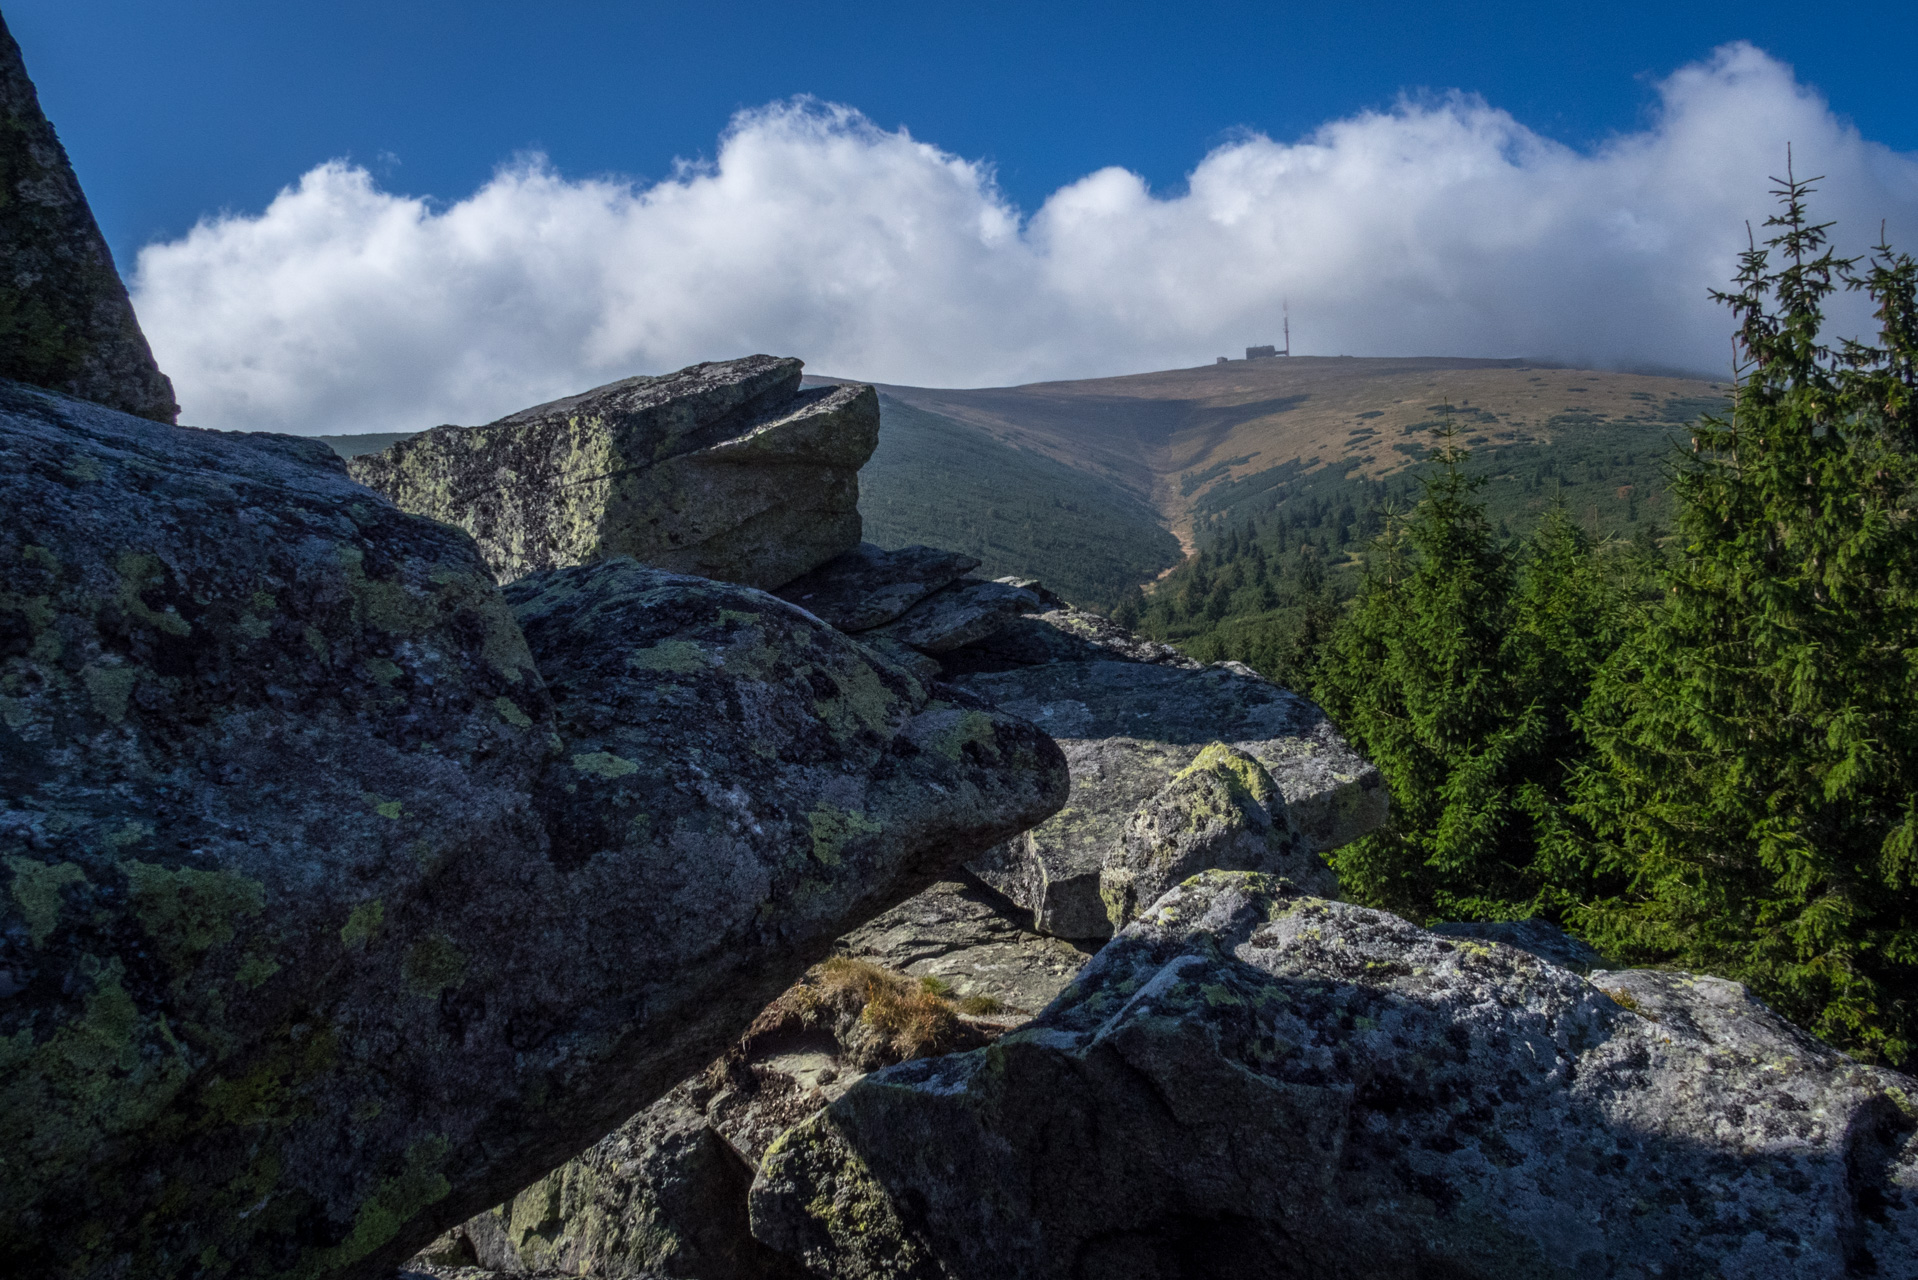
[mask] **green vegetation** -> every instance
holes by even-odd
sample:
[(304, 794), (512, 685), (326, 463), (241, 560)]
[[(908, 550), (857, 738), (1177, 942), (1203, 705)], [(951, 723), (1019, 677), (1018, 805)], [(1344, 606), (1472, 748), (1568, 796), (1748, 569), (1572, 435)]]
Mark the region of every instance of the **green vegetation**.
[(864, 538), (890, 548), (923, 542), (980, 558), (982, 574), (1040, 576), (1047, 586), (1078, 605), (1110, 610), (1131, 588), (1181, 560), (1181, 549), (1145, 502), (1115, 483), (1077, 470), (1044, 455), (1000, 442), (985, 431), (881, 396), (882, 427), (878, 448), (860, 475)]
[[(1151, 598), (1126, 601), (1141, 623), (1205, 657), (1234, 656), (1312, 689), (1388, 779), (1395, 805), (1387, 827), (1333, 855), (1348, 895), (1417, 918), (1558, 919), (1619, 961), (1709, 972), (1745, 981), (1787, 1016), (1863, 1057), (1909, 1065), (1918, 1055), (1918, 702), (1918, 261), (1881, 246), (1867, 268), (1834, 256), (1805, 211), (1806, 184), (1786, 179), (1776, 238), (1745, 253), (1731, 306), (1745, 363), (1730, 413), (1708, 414), (1667, 462), (1676, 536), (1595, 537), (1569, 501), (1547, 508), (1520, 541), (1501, 526), (1495, 477), (1470, 468), (1456, 430), (1445, 431), (1410, 514), (1314, 495), (1227, 531)], [(1878, 341), (1821, 345), (1824, 300), (1840, 287), (1866, 292), (1877, 305)]]
[(1337, 722), (1388, 778), (1394, 803), (1386, 827), (1337, 852), (1332, 859), (1347, 894), (1427, 919), (1513, 919), (1558, 912), (1580, 901), (1593, 881), (1588, 861), (1561, 857), (1568, 763), (1582, 747), (1569, 712), (1583, 701), (1594, 667), (1607, 651), (1613, 567), (1592, 554), (1589, 540), (1562, 511), (1550, 512), (1524, 547), (1514, 552), (1495, 537), (1456, 447), (1447, 447), (1415, 513), (1380, 535), (1356, 602), (1323, 646), (1314, 687)]
[[(1741, 978), (1816, 1033), (1869, 1055), (1903, 1063), (1918, 1050), (1918, 659), (1918, 419), (1918, 262), (1881, 244), (1867, 270), (1835, 256), (1804, 208), (1809, 186), (1787, 177), (1774, 239), (1743, 254), (1735, 293), (1717, 295), (1737, 315), (1744, 368), (1734, 413), (1706, 423), (1675, 479), (1683, 553), (1659, 568), (1654, 603), (1632, 610), (1628, 635), (1600, 672), (1579, 722), (1592, 747), (1575, 780), (1575, 808), (1602, 863), (1629, 878), (1625, 891), (1596, 898), (1570, 917), (1600, 947)], [(1824, 300), (1838, 287), (1865, 291), (1877, 306), (1879, 342), (1821, 345)]]

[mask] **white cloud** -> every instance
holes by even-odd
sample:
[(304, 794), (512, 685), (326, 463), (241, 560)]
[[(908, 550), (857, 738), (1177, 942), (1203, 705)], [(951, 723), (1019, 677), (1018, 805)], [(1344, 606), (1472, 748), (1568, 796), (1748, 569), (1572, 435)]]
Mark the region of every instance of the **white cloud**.
[(1826, 174), (1814, 211), (1838, 222), (1842, 248), (1862, 249), (1887, 219), (1895, 242), (1918, 250), (1918, 158), (1865, 140), (1779, 62), (1742, 43), (1669, 77), (1647, 128), (1583, 153), (1538, 136), (1483, 101), (1457, 95), (1330, 123), (1296, 145), (1250, 135), (1202, 158), (1182, 195), (1156, 197), (1135, 174), (1108, 167), (1057, 191), (1028, 219), (1002, 198), (988, 168), (872, 124), (853, 110), (799, 101), (740, 114), (721, 141), (716, 161), (645, 188), (604, 180), (567, 181), (534, 158), (504, 169), (472, 196), (445, 207), (382, 191), (365, 170), (337, 162), (311, 170), (256, 216), (223, 216), (140, 253), (133, 291), (142, 322), (193, 423), (319, 433), (414, 429), (444, 421), (475, 422), (619, 377), (758, 351), (801, 355), (815, 371), (921, 385), (987, 385), (1191, 365), (1276, 337), (1282, 300), (1290, 299), (1296, 349), (1307, 353), (1509, 355), (1723, 370), (1729, 355), (1727, 316), (1705, 294), (1728, 279), (1747, 219), (1761, 222), (1789, 140), (1801, 171)]

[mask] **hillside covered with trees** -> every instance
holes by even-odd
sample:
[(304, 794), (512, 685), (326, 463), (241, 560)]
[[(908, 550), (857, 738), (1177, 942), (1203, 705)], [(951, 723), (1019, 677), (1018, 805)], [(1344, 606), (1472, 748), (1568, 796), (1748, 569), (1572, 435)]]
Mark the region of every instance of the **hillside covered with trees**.
[[(1735, 400), (1665, 456), (1671, 529), (1644, 522), (1622, 538), (1557, 500), (1522, 534), (1486, 498), (1489, 475), (1454, 423), (1441, 428), (1414, 495), (1310, 496), (1228, 529), (1151, 597), (1130, 596), (1121, 616), (1205, 659), (1234, 658), (1314, 693), (1389, 780), (1396, 806), (1387, 826), (1332, 855), (1347, 896), (1421, 920), (1553, 918), (1625, 964), (1664, 965), (1740, 978), (1793, 1019), (1863, 1057), (1909, 1065), (1918, 1046), (1918, 527), (1918, 262), (1882, 244), (1869, 260), (1840, 259), (1806, 209), (1807, 182), (1785, 179), (1773, 239), (1745, 253), (1733, 291), (1718, 295), (1734, 314), (1742, 363)], [(1875, 341), (1827, 340), (1825, 304), (1836, 290), (1863, 291), (1877, 307)]]

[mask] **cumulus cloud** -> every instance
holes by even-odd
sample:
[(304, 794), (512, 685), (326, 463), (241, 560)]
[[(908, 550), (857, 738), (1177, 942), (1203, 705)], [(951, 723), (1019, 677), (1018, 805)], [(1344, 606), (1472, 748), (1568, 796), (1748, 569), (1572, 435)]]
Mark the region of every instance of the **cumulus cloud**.
[(655, 185), (564, 178), (535, 157), (504, 168), (475, 194), (446, 206), (382, 190), (367, 170), (338, 162), (314, 168), (257, 215), (224, 215), (140, 252), (132, 289), (160, 364), (174, 377), (188, 422), (232, 428), (351, 433), (477, 422), (615, 378), (758, 351), (801, 355), (815, 371), (919, 385), (976, 386), (1179, 367), (1275, 338), (1288, 299), (1297, 351), (1315, 354), (1517, 355), (1610, 365), (1662, 365), (1722, 371), (1729, 361), (1727, 317), (1705, 294), (1728, 279), (1745, 232), (1772, 210), (1767, 191), (1792, 141), (1800, 173), (1825, 174), (1815, 211), (1838, 222), (1842, 248), (1864, 248), (1886, 220), (1894, 242), (1918, 250), (1918, 159), (1864, 139), (1778, 61), (1742, 43), (1671, 75), (1645, 128), (1584, 152), (1539, 136), (1484, 101), (1455, 94), (1335, 121), (1295, 144), (1249, 135), (1206, 154), (1180, 194), (1157, 195), (1131, 172), (1108, 167), (1058, 190), (1027, 217), (996, 189), (991, 170), (836, 106), (791, 101), (738, 115), (710, 164), (685, 166)]

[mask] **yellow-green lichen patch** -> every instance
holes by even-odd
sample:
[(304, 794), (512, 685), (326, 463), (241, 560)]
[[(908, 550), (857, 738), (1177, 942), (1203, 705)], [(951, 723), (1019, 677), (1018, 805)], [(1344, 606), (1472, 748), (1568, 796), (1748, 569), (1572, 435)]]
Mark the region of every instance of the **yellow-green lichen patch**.
[(232, 940), (237, 921), (262, 914), (265, 888), (261, 882), (229, 872), (167, 867), (130, 860), (124, 866), (134, 916), (153, 939), (156, 949), (179, 970), (184, 971), (201, 953)]
[(441, 1169), (451, 1145), (445, 1137), (437, 1136), (413, 1144), (406, 1152), (404, 1171), (380, 1184), (357, 1211), (351, 1231), (341, 1243), (315, 1257), (305, 1272), (316, 1277), (342, 1270), (391, 1240), (417, 1213), (445, 1198), (453, 1188)]
[(139, 668), (126, 666), (88, 666), (82, 673), (91, 703), (95, 711), (111, 723), (116, 725), (124, 722), (130, 697), (139, 679)]
[(446, 987), (457, 987), (463, 981), (467, 958), (445, 935), (431, 934), (415, 942), (408, 950), (402, 962), (402, 974), (409, 988), (416, 994), (435, 999)]
[(390, 685), (405, 673), (401, 667), (388, 659), (381, 657), (373, 657), (366, 660), (366, 668), (376, 683), (384, 687)]
[(310, 624), (303, 629), (303, 637), (309, 649), (320, 662), (325, 663), (330, 660), (330, 647), (323, 633)]
[(361, 794), (362, 801), (378, 816), (391, 820), (398, 821), (403, 817), (404, 812), (402, 802), (398, 800), (389, 800), (376, 793), (368, 791)]
[(844, 810), (828, 804), (823, 804), (810, 812), (808, 816), (814, 858), (826, 867), (838, 867), (843, 860), (843, 851), (849, 842), (864, 836), (878, 834), (884, 826), (857, 811)]
[(116, 566), (121, 581), (116, 603), (126, 616), (171, 635), (184, 637), (191, 633), (191, 626), (172, 609), (155, 610), (141, 599), (144, 592), (164, 583), (165, 571), (160, 561), (152, 555), (128, 551), (118, 558)]
[(493, 706), (501, 720), (518, 728), (531, 728), (532, 719), (509, 697), (502, 695), (494, 699)]
[(1124, 928), (1129, 921), (1132, 902), (1133, 876), (1120, 868), (1107, 868), (1099, 882), (1099, 893), (1107, 918), (1115, 933)]
[(61, 891), (66, 885), (88, 883), (81, 867), (69, 862), (47, 863), (16, 856), (7, 859), (11, 873), (11, 893), (27, 922), (30, 945), (40, 947), (56, 927), (63, 902)]
[(1281, 797), (1267, 769), (1251, 756), (1222, 742), (1215, 741), (1204, 748), (1188, 767), (1175, 776), (1175, 781), (1206, 774), (1223, 781), (1236, 800), (1250, 800), (1270, 810)]
[(37, 634), (54, 624), (56, 612), (48, 595), (25, 596), (9, 592), (0, 592), (0, 613), (10, 613), (20, 616), (26, 624), (29, 634)]
[(995, 761), (999, 757), (996, 748), (996, 730), (992, 717), (984, 712), (968, 709), (960, 714), (953, 725), (934, 740), (932, 744), (933, 751), (950, 761), (958, 762), (967, 745), (978, 745), (984, 748)]
[(245, 956), (235, 972), (235, 980), (249, 990), (256, 990), (283, 967), (271, 955), (260, 952), (252, 952)]
[(636, 773), (640, 767), (636, 763), (611, 752), (575, 753), (571, 759), (572, 766), (579, 771), (610, 780)]
[(374, 898), (355, 907), (340, 930), (339, 934), (343, 947), (349, 950), (364, 949), (376, 936), (383, 922), (384, 911), (382, 899)]
[(372, 578), (364, 570), (364, 552), (358, 547), (343, 544), (338, 547), (337, 556), (346, 577), (348, 589), (354, 599), (356, 620), (377, 630), (400, 635), (416, 635), (430, 628), (440, 620), (439, 602), (429, 596), (417, 595), (403, 583)]
[(839, 692), (838, 696), (813, 702), (814, 710), (829, 727), (837, 739), (863, 731), (888, 736), (892, 730), (897, 700), (872, 668), (860, 663), (848, 672), (831, 677)]
[(627, 665), (632, 670), (671, 674), (692, 674), (709, 670), (714, 664), (704, 648), (696, 642), (684, 640), (666, 640), (653, 645), (635, 649), (627, 656)]
[(161, 1017), (143, 1015), (121, 982), (125, 972), (120, 960), (84, 957), (77, 975), (92, 984), (79, 1016), (62, 1023), (36, 1047), (30, 1031), (10, 1043), (8, 1057), (26, 1057), (0, 1086), (0, 1136), (9, 1152), (27, 1152), (50, 1167), (71, 1167), (107, 1138), (146, 1126), (175, 1096), (189, 1073), (185, 1050)]

